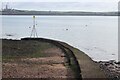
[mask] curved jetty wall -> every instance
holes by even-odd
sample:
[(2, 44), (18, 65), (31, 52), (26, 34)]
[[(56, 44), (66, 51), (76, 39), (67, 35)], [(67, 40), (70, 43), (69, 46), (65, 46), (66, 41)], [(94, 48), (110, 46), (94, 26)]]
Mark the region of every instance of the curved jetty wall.
[(61, 44), (61, 42), (53, 40), (41, 38), (23, 38), (20, 40), (35, 40), (39, 41), (48, 42), (53, 44), (60, 48), (64, 53), (66, 58), (67, 58), (68, 65), (69, 65), (71, 69), (75, 72), (76, 79), (81, 80), (82, 79), (81, 74), (81, 72), (79, 64), (77, 59), (74, 54), (72, 50), (65, 46)]

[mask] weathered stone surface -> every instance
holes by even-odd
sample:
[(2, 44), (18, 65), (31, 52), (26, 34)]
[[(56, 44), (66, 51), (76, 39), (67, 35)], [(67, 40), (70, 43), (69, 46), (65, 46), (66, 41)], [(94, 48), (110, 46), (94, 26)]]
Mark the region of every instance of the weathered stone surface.
[(114, 79), (119, 80), (120, 78), (120, 62), (117, 62), (113, 60), (109, 61), (101, 61), (99, 62), (100, 66), (101, 69), (104, 70), (104, 71), (108, 77), (109, 78), (116, 78)]

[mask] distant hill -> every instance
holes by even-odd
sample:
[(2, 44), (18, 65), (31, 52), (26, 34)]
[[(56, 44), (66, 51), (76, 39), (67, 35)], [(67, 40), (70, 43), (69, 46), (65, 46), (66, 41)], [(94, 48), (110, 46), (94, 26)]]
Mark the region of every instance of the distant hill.
[(0, 11), (1, 15), (60, 15), (58, 16), (62, 15), (61, 16), (67, 15), (66, 16), (72, 15), (70, 16), (116, 16), (120, 15), (120, 14), (117, 13), (119, 12), (90, 12), (76, 11), (33, 11), (23, 10), (9, 9), (6, 10), (5, 8), (4, 10)]

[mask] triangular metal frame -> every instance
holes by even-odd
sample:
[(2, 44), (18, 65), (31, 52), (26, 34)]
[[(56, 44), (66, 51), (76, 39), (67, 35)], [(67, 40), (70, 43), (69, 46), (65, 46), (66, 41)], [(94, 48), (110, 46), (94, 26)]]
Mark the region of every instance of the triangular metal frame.
[(33, 26), (30, 37), (33, 38), (31, 37), (35, 38), (38, 37), (36, 29), (35, 18), (35, 16), (33, 16)]

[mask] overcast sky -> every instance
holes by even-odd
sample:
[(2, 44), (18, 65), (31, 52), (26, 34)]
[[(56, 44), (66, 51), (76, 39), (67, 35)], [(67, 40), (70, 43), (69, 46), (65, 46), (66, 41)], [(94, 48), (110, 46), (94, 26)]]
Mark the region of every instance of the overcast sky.
[(0, 0), (3, 2), (116, 2), (120, 1), (120, 0)]
[[(38, 0), (40, 1), (36, 0), (36, 1), (31, 0), (24, 2), (26, 1), (15, 2), (20, 0), (16, 0), (10, 1), (11, 0), (6, 0), (4, 1), (8, 1), (9, 7), (12, 8), (18, 9), (29, 10), (50, 10), (54, 11), (52, 10), (56, 11), (55, 10), (59, 11), (57, 10), (64, 11), (107, 11), (105, 12), (110, 11), (117, 11), (118, 9), (118, 0), (80, 0), (82, 1), (78, 0), (80, 1), (74, 0), (68, 0), (70, 1), (66, 0), (64, 3), (63, 0), (59, 0), (59, 3), (58, 0), (53, 0), (49, 1), (51, 0), (46, 0), (46, 2), (44, 1), (43, 3), (43, 0)], [(6, 3), (4, 2), (3, 2), (3, 6), (4, 8)]]

